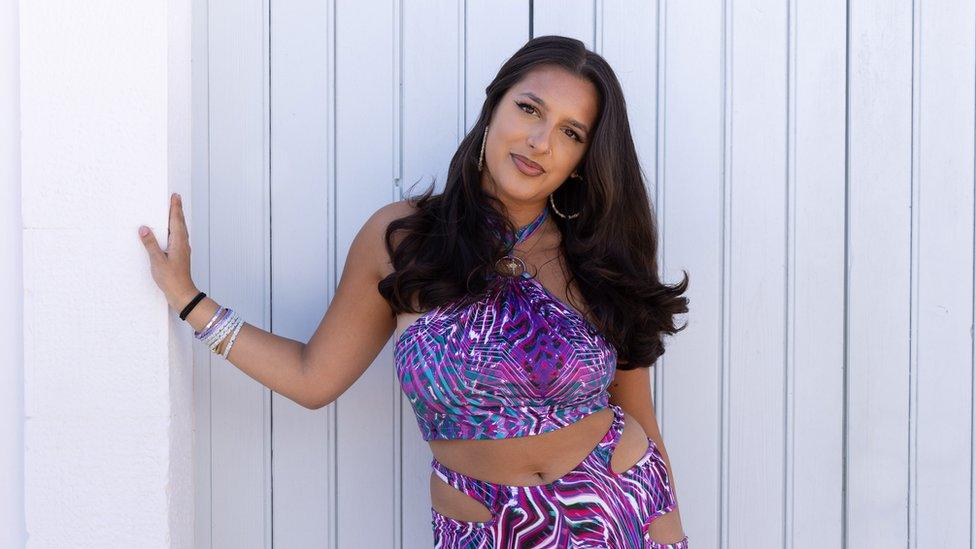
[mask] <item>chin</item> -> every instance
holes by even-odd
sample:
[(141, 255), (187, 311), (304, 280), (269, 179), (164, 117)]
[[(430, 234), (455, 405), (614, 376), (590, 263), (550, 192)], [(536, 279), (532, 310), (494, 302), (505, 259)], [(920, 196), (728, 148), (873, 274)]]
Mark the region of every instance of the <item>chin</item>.
[(517, 179), (510, 179), (503, 182), (502, 181), (496, 182), (501, 193), (515, 199), (528, 201), (537, 198), (537, 197), (542, 186), (533, 182), (520, 181)]

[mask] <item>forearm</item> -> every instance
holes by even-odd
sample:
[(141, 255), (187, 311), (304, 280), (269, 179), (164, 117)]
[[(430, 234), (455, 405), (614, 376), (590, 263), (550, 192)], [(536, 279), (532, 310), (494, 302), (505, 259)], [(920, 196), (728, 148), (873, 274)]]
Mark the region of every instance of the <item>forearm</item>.
[[(238, 333), (227, 359), (230, 363), (261, 384), (305, 407), (312, 407), (313, 400), (303, 365), (304, 343), (270, 333), (245, 322)], [(186, 321), (197, 333), (203, 330), (217, 311), (220, 305), (209, 297), (206, 297), (195, 306), (187, 317)], [(197, 295), (196, 291), (173, 300), (170, 305), (178, 312)], [(222, 339), (217, 349), (218, 354), (224, 351), (230, 340), (229, 334)]]
[(653, 539), (665, 543), (673, 543), (679, 541), (685, 535), (683, 531), (676, 483), (670, 461), (655, 414), (648, 383), (649, 379), (649, 371), (643, 368), (630, 372), (617, 372), (612, 388), (611, 402), (620, 406), (635, 419), (660, 452), (665, 465), (671, 490), (676, 502), (674, 509), (653, 521), (649, 531)]
[(666, 467), (671, 488), (676, 500), (678, 492), (676, 485), (675, 476), (672, 470), (670, 460), (659, 432), (657, 438), (651, 437), (657, 446), (664, 460)]
[[(671, 490), (677, 502), (678, 499), (678, 492), (674, 475), (671, 467), (671, 463), (667, 452), (659, 426), (652, 412), (645, 410), (640, 410), (636, 414), (632, 413), (641, 425), (648, 436), (652, 439), (662, 456), (665, 463)], [(679, 509), (680, 505), (676, 504), (673, 514), (675, 518), (671, 520), (680, 525), (681, 522)]]

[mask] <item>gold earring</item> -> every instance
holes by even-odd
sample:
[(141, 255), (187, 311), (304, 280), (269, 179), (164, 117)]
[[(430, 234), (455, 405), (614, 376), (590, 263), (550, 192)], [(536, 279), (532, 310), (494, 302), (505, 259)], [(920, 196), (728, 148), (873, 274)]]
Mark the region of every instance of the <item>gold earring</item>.
[(488, 125), (486, 125), (481, 149), (479, 157), (478, 166), (478, 171), (481, 172), (483, 167), (483, 162), (488, 130)]
[[(566, 219), (570, 219), (574, 218), (578, 216), (580, 212), (578, 212), (568, 216), (560, 212), (555, 205), (553, 195), (553, 193), (550, 193), (549, 198), (550, 203), (552, 208), (556, 214)], [(575, 170), (570, 177), (573, 178), (578, 178), (582, 183), (583, 179)]]
[(549, 198), (550, 204), (555, 213), (561, 217), (565, 219), (572, 219), (578, 216), (580, 212), (577, 212), (571, 215), (566, 215), (559, 211), (555, 205), (553, 197), (553, 193), (550, 193)]

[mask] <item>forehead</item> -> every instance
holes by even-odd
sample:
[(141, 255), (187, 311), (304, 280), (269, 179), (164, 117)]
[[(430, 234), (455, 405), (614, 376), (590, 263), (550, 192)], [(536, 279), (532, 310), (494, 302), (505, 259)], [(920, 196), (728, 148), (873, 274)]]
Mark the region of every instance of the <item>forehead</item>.
[(561, 68), (548, 66), (543, 66), (531, 71), (520, 81), (511, 87), (508, 95), (515, 96), (527, 93), (532, 93), (544, 101), (547, 110), (558, 115), (577, 119), (592, 128), (598, 112), (598, 92), (590, 80), (576, 76)]

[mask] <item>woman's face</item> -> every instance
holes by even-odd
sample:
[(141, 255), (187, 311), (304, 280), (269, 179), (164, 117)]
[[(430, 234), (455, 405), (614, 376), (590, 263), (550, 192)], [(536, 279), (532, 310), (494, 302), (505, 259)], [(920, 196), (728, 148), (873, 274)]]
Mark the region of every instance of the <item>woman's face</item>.
[[(542, 66), (532, 71), (508, 90), (493, 112), (488, 128), (481, 182), (486, 192), (501, 199), (512, 212), (516, 222), (526, 223), (532, 219), (532, 212), (538, 213), (551, 193), (565, 181), (578, 166), (589, 146), (590, 133), (598, 115), (598, 93), (593, 84), (558, 67)], [(520, 155), (542, 167), (542, 172), (520, 167), (514, 155)]]

